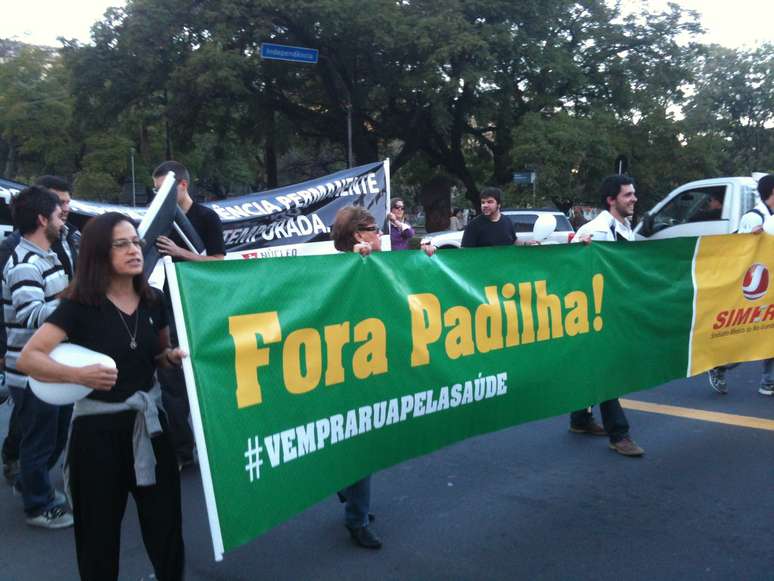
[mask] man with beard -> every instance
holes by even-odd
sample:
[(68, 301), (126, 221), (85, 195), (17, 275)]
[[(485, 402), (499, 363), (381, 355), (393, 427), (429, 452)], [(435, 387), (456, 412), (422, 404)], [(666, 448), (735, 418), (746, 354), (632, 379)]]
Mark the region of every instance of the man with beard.
[[(59, 239), (52, 244), (52, 249), (57, 255), (68, 277), (68, 281), (73, 279), (80, 242), (80, 232), (76, 227), (68, 222), (71, 197), (69, 183), (62, 177), (50, 175), (46, 175), (38, 178), (33, 185), (45, 187), (58, 196), (62, 212), (61, 220), (65, 223), (61, 230)], [(9, 484), (13, 485), (18, 477), (19, 467), (19, 444), (21, 437), (16, 407), (14, 407), (10, 417), (7, 435), (2, 446), (2, 452), (3, 474)], [(4, 268), (11, 254), (21, 240), (21, 234), (18, 229), (4, 239), (0, 244), (0, 270)], [(0, 323), (0, 366), (4, 366), (4, 359), (6, 351), (7, 336), (5, 326)]]
[[(578, 229), (573, 241), (588, 243), (592, 241), (629, 242), (634, 240), (634, 234), (630, 222), (637, 199), (633, 180), (627, 176), (613, 175), (603, 179), (601, 190), (601, 206), (603, 210), (598, 216)], [(644, 452), (629, 436), (629, 423), (618, 399), (613, 399), (599, 403), (603, 426), (596, 423), (589, 408), (573, 412), (570, 419), (570, 431), (574, 433), (609, 437), (609, 448), (624, 456), (635, 457), (643, 456)]]
[(461, 246), (465, 248), (472, 247), (504, 246), (518, 244), (522, 244), (518, 241), (513, 222), (501, 213), (501, 205), (502, 191), (494, 187), (487, 187), (481, 191), (480, 200), (481, 214), (471, 221), (464, 230)]
[(59, 199), (52, 191), (39, 186), (32, 186), (22, 191), (13, 201), (12, 210), (14, 224), (22, 235), (4, 267), (2, 292), (7, 339), (6, 370), (8, 383), (17, 413), (21, 434), (19, 450), (20, 473), (15, 486), (22, 495), (27, 524), (56, 530), (73, 524), (72, 515), (66, 510), (64, 497), (51, 486), (49, 471), (56, 463), (65, 446), (72, 406), (57, 406), (46, 403), (37, 398), (28, 385), (27, 377), (17, 371), (16, 364), (21, 349), (59, 304), (58, 296), (68, 285), (68, 277), (52, 245), (59, 240), (64, 223)]

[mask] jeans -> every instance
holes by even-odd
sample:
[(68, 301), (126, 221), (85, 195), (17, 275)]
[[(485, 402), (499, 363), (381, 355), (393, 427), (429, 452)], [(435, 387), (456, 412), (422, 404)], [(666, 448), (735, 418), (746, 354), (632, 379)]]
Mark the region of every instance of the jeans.
[(49, 472), (57, 462), (66, 444), (72, 410), (72, 405), (64, 406), (56, 406), (40, 401), (30, 389), (11, 387), (11, 392), (17, 411), (21, 434), (19, 450), (20, 473), (17, 485), (21, 489), (25, 513), (31, 518), (55, 507), (54, 490), (51, 484)]
[(761, 386), (769, 386), (774, 385), (774, 358), (771, 358), (763, 360), (763, 367), (761, 379)]
[[(611, 442), (615, 443), (629, 436), (629, 425), (625, 414), (618, 399), (603, 401), (599, 404), (603, 425)], [(571, 413), (571, 426), (582, 427), (592, 420), (593, 416), (589, 408), (576, 411)]]
[(345, 525), (350, 529), (367, 526), (369, 522), (369, 518), (371, 491), (371, 477), (370, 475), (345, 488), (339, 493), (341, 498), (345, 501)]
[[(774, 385), (774, 358), (770, 358), (762, 360), (762, 373), (760, 382), (761, 386), (767, 386)], [(740, 364), (736, 363), (717, 367), (714, 369), (719, 373), (720, 377), (724, 378), (727, 371), (738, 366)]]
[(19, 447), (21, 439), (21, 431), (17, 412), (18, 407), (14, 405), (10, 415), (7, 434), (2, 446), (2, 460), (3, 464), (9, 464), (18, 461), (19, 457)]

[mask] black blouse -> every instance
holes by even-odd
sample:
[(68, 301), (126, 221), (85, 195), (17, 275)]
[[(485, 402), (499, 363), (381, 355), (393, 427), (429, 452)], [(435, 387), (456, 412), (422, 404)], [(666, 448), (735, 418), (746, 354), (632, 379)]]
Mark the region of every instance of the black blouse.
[[(161, 291), (153, 289), (156, 301), (150, 302), (142, 298), (136, 311), (130, 314), (123, 313), (107, 299), (97, 307), (63, 299), (56, 311), (45, 321), (63, 329), (70, 342), (110, 356), (116, 363), (118, 371), (117, 382), (110, 391), (95, 390), (87, 397), (106, 402), (122, 402), (138, 391), (149, 391), (153, 385), (153, 377), (156, 367), (155, 357), (162, 351), (159, 332), (169, 325)], [(133, 333), (137, 324), (136, 349), (130, 349), (131, 336), (129, 332)]]

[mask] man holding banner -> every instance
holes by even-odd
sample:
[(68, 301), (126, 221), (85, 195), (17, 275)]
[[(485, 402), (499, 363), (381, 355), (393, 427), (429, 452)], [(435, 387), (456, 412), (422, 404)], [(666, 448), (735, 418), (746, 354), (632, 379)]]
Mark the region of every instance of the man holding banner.
[[(740, 222), (739, 233), (748, 233), (761, 234), (763, 230), (763, 225), (765, 221), (774, 215), (774, 174), (769, 174), (764, 176), (758, 181), (757, 188), (761, 201), (750, 211), (744, 214)], [(770, 396), (774, 395), (774, 358), (764, 359), (760, 385), (758, 390), (761, 395)], [(727, 394), (726, 371), (733, 368), (736, 364), (718, 366), (708, 371), (708, 377), (711, 387), (721, 394)], [(754, 284), (752, 275), (750, 284)]]
[[(175, 161), (165, 161), (153, 171), (154, 189), (160, 188), (166, 176), (170, 171), (174, 173), (177, 181), (177, 204), (189, 220), (204, 244), (205, 254), (196, 253), (176, 231), (167, 236), (159, 236), (156, 241), (156, 246), (161, 253), (171, 256), (174, 261), (197, 261), (220, 260), (225, 257), (225, 249), (222, 224), (218, 216), (213, 210), (193, 201), (188, 190), (190, 175), (186, 167)], [(158, 375), (163, 388), (163, 403), (168, 415), (170, 431), (178, 460), (179, 468), (194, 463), (194, 436), (188, 421), (190, 410), (183, 374), (178, 366), (159, 369)], [(172, 343), (177, 345), (176, 327), (172, 323)], [(171, 306), (167, 304), (170, 319), (174, 324)], [(165, 292), (166, 301), (169, 301), (169, 293)]]
[[(593, 240), (613, 242), (620, 241), (634, 241), (634, 234), (629, 223), (637, 200), (633, 179), (620, 175), (612, 175), (604, 179), (601, 186), (601, 206), (605, 209), (594, 219), (578, 229), (573, 241), (587, 243)], [(597, 436), (609, 436), (609, 448), (624, 456), (635, 457), (643, 456), (644, 452), (629, 436), (629, 424), (618, 398), (601, 402), (599, 406), (604, 428), (595, 422), (590, 407), (571, 413), (569, 430), (573, 433)]]

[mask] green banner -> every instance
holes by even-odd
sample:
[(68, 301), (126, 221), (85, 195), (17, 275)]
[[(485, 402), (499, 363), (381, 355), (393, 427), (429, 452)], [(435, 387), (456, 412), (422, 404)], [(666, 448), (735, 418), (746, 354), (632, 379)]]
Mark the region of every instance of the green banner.
[(368, 474), (472, 436), (563, 413), (687, 375), (694, 295), (692, 269), (697, 239), (685, 238), (647, 243), (485, 248), (438, 252), (433, 258), (417, 251), (382, 253), (364, 257), (354, 254), (258, 260), (176, 264), (170, 274), (177, 279), (179, 324), (190, 355), (186, 370), (207, 499), (216, 558)]

